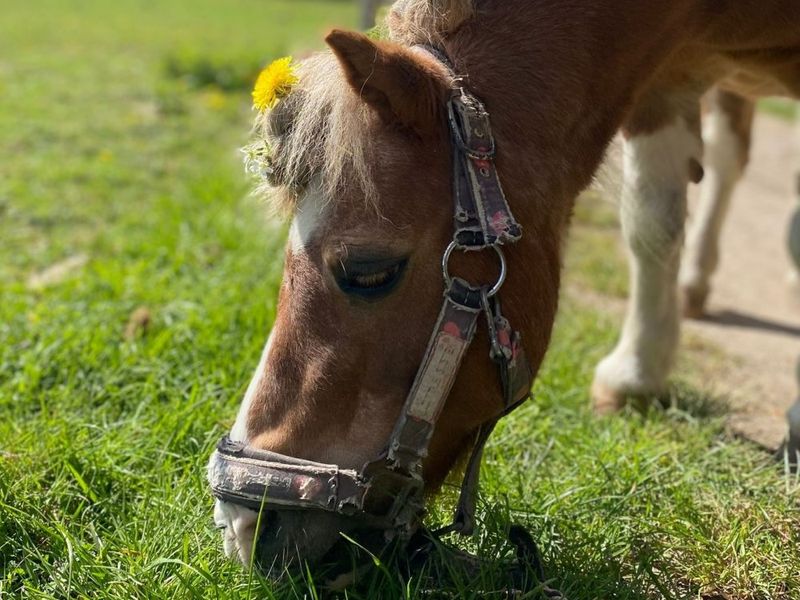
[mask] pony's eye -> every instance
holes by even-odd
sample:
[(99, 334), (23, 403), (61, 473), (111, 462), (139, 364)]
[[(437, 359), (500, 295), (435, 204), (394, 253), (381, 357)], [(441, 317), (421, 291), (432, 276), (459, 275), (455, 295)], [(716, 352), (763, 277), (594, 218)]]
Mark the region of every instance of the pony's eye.
[(395, 287), (400, 280), (407, 264), (407, 258), (392, 258), (390, 259), (364, 260), (350, 259), (338, 263), (334, 273), (337, 283), (342, 291), (346, 294), (372, 300), (381, 298), (389, 294)]

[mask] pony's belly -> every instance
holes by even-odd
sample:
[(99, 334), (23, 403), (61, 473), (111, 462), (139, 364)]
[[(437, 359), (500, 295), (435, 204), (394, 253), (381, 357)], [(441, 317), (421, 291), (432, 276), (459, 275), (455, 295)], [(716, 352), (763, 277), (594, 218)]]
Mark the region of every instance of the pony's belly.
[(719, 82), (719, 87), (725, 90), (752, 100), (769, 96), (775, 96), (796, 97), (789, 88), (776, 78), (772, 77), (768, 74), (742, 69), (737, 69), (736, 71)]
[(800, 47), (796, 51), (778, 50), (748, 53), (733, 57), (726, 57), (723, 61), (726, 67), (726, 73), (719, 83), (719, 87), (752, 100), (768, 96), (780, 96), (800, 98)]

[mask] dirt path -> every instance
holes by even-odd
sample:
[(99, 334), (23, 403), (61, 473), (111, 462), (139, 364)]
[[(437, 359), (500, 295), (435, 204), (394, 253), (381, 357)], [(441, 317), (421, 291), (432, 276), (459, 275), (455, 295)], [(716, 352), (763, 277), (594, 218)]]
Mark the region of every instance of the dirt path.
[[(748, 171), (736, 190), (725, 226), (721, 246), (721, 265), (715, 276), (706, 320), (685, 322), (685, 338), (700, 337), (725, 351), (725, 357), (720, 361), (722, 373), (708, 384), (711, 390), (728, 398), (731, 409), (730, 423), (733, 430), (769, 448), (777, 448), (785, 433), (785, 413), (796, 397), (795, 365), (800, 357), (800, 284), (791, 277), (793, 270), (786, 248), (786, 233), (790, 216), (795, 207), (794, 190), (795, 173), (800, 172), (800, 142), (792, 127), (770, 115), (759, 115), (756, 120), (754, 146)], [(697, 194), (694, 188), (689, 207), (695, 206)]]

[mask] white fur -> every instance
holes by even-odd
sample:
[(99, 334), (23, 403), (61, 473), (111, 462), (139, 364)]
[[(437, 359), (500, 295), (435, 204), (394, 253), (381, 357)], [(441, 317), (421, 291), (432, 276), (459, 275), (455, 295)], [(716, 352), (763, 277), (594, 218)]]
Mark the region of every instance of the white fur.
[(216, 526), (222, 529), (224, 553), (228, 558), (237, 558), (246, 566), (250, 565), (253, 547), (256, 537), (256, 527), (258, 515), (255, 511), (224, 502), (216, 501), (214, 511), (214, 521)]
[(800, 461), (800, 400), (799, 398), (787, 413), (788, 429), (788, 433), (786, 443), (786, 450), (791, 461)]
[(650, 135), (636, 137), (626, 141), (623, 153), (625, 183), (622, 196), (621, 213), (623, 232), (628, 245), (631, 270), (631, 294), (628, 311), (621, 338), (615, 350), (597, 366), (595, 382), (619, 394), (642, 394), (660, 391), (667, 376), (678, 338), (678, 316), (675, 289), (686, 208), (686, 193), (689, 180), (689, 159), (700, 157), (702, 148), (700, 137), (692, 133), (682, 119)]
[(261, 374), (265, 371), (270, 349), (272, 344), (273, 336), (271, 332), (263, 350), (259, 364), (250, 382), (246, 391), (235, 422), (230, 433), (230, 438), (235, 441), (248, 442), (247, 427), (247, 419), (253, 399), (257, 391)]
[[(225, 554), (230, 557), (237, 557), (244, 565), (249, 565), (254, 542), (256, 535), (258, 512), (221, 501), (216, 501), (214, 512), (215, 524), (223, 530), (223, 542)], [(326, 208), (322, 187), (318, 179), (311, 183), (304, 194), (299, 200), (289, 234), (289, 249), (296, 254), (303, 252), (313, 238), (325, 217)], [(260, 381), (266, 369), (273, 338), (271, 333), (265, 346), (258, 366), (246, 391), (235, 422), (230, 433), (231, 440), (248, 442), (248, 432), (247, 421), (251, 405), (259, 387)]]
[(294, 217), (289, 232), (289, 247), (293, 253), (300, 253), (306, 248), (324, 219), (327, 206), (324, 200), (323, 188), (317, 178), (308, 187), (304, 194), (299, 199)]
[(788, 410), (787, 414), (787, 418), (789, 425), (790, 437), (796, 440), (796, 444), (798, 444), (800, 450), (800, 399)]
[(692, 296), (704, 299), (710, 288), (710, 279), (718, 264), (720, 233), (735, 185), (743, 173), (742, 156), (742, 142), (732, 128), (730, 116), (716, 106), (712, 106), (705, 118), (703, 132), (705, 151), (704, 161), (705, 173), (699, 205), (687, 238), (686, 251), (680, 274), (680, 284)]
[[(249, 565), (256, 534), (256, 525), (259, 514), (255, 511), (217, 500), (214, 509), (214, 522), (222, 531), (225, 556), (238, 558), (244, 565)], [(247, 418), (261, 378), (266, 368), (273, 337), (271, 332), (266, 343), (257, 368), (246, 391), (235, 422), (230, 433), (230, 438), (235, 441), (248, 442)]]

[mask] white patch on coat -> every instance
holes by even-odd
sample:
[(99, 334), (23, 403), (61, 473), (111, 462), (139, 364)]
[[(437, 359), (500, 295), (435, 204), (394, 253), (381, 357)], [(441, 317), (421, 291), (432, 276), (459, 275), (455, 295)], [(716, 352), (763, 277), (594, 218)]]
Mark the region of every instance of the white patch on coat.
[(787, 413), (788, 428), (787, 443), (786, 449), (789, 455), (790, 460), (796, 461), (800, 461), (800, 400), (799, 398)]
[(703, 123), (704, 161), (713, 169), (717, 169), (720, 177), (725, 180), (736, 179), (741, 175), (742, 167), (741, 159), (742, 155), (741, 139), (734, 130), (730, 115), (718, 106), (714, 106), (704, 115)]
[(624, 185), (621, 207), (623, 233), (628, 244), (631, 273), (631, 292), (626, 320), (620, 340), (614, 351), (597, 366), (595, 381), (621, 394), (652, 393), (661, 389), (667, 376), (678, 339), (678, 320), (676, 283), (686, 210), (686, 196), (689, 179), (689, 160), (701, 158), (702, 142), (681, 119), (650, 135), (638, 136), (626, 141), (624, 149)]
[(258, 518), (258, 513), (252, 510), (225, 502), (216, 501), (214, 511), (214, 521), (216, 526), (222, 530), (224, 554), (228, 557), (237, 559), (245, 566), (250, 566), (253, 549), (257, 534), (256, 529)]
[[(215, 524), (223, 531), (223, 543), (226, 556), (238, 558), (245, 566), (249, 565), (255, 539), (258, 515), (256, 511), (218, 500), (215, 502), (214, 517)], [(295, 215), (289, 231), (289, 248), (294, 253), (301, 253), (310, 242), (323, 220), (326, 207), (320, 182), (316, 180), (309, 185), (305, 194), (299, 199)], [(266, 343), (257, 368), (247, 388), (235, 422), (229, 435), (233, 441), (248, 442), (248, 420), (250, 409), (259, 389), (266, 370), (273, 337), (272, 332)]]
[[(258, 518), (258, 512), (226, 502), (216, 500), (214, 511), (214, 521), (217, 527), (222, 530), (224, 551), (226, 556), (236, 558), (246, 566), (250, 565), (250, 560), (256, 535), (256, 526)], [(228, 437), (235, 441), (248, 442), (248, 419), (249, 411), (267, 367), (267, 363), (273, 339), (273, 333), (271, 332), (263, 350), (259, 363), (246, 391), (235, 422)]]
[(623, 164), (624, 178), (621, 216), (623, 231), (634, 255), (663, 261), (671, 256), (679, 249), (686, 215), (686, 198), (689, 179), (689, 165), (692, 158), (699, 162), (702, 158), (702, 142), (697, 135), (690, 130), (682, 118), (675, 123), (649, 135), (638, 136), (626, 141), (623, 148)]
[(300, 253), (307, 247), (324, 219), (328, 204), (324, 200), (323, 188), (317, 177), (309, 185), (305, 192), (298, 200), (294, 217), (289, 230), (289, 247), (293, 253)]
[(790, 434), (800, 445), (800, 400), (797, 400), (787, 413), (787, 418), (789, 425)]
[(703, 137), (705, 147), (704, 158), (705, 175), (701, 189), (699, 203), (688, 233), (685, 255), (680, 274), (680, 285), (694, 295), (705, 297), (710, 290), (710, 279), (719, 262), (719, 237), (736, 183), (742, 174), (742, 141), (733, 129), (730, 115), (715, 105), (704, 118)]
[(248, 432), (247, 421), (250, 407), (259, 387), (260, 382), (263, 377), (266, 370), (269, 353), (272, 344), (273, 334), (271, 331), (262, 353), (259, 363), (246, 391), (235, 422), (230, 433), (230, 437), (232, 441), (247, 442), (248, 440), (247, 430)]

